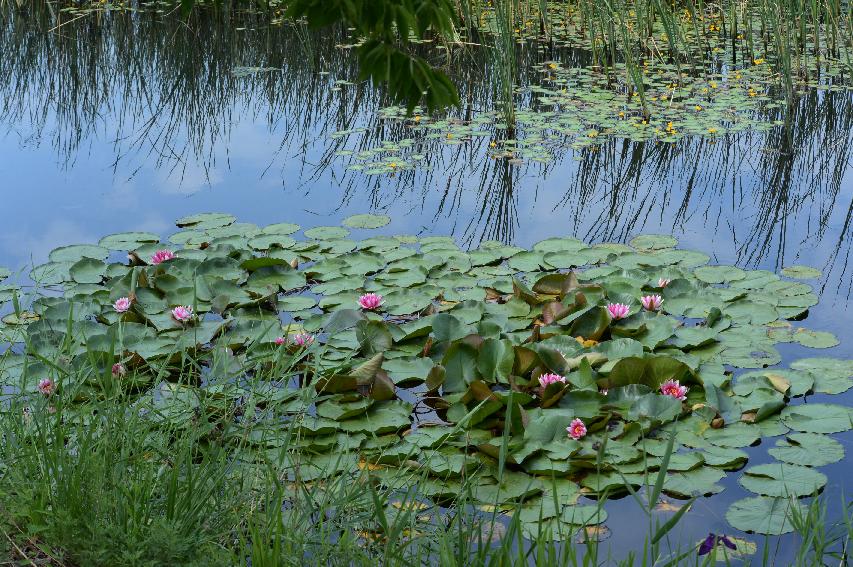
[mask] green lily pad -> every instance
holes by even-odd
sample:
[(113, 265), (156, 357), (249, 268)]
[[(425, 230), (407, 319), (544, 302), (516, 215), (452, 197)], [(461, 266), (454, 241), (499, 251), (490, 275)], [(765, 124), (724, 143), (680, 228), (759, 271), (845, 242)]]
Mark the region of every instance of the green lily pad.
[(808, 372), (814, 377), (814, 390), (821, 393), (836, 394), (842, 393), (853, 387), (853, 361), (844, 359), (824, 358), (805, 358), (794, 361), (791, 365), (792, 369)]
[(733, 527), (749, 533), (756, 533), (770, 535), (781, 535), (793, 531), (793, 525), (791, 519), (794, 510), (803, 508), (798, 502), (788, 499), (759, 496), (743, 499), (735, 502), (731, 505), (726, 513), (726, 519)]
[(107, 249), (121, 251), (132, 251), (144, 244), (159, 242), (159, 236), (153, 233), (147, 232), (125, 232), (106, 236), (99, 241), (99, 246)]
[(695, 276), (701, 281), (712, 284), (717, 284), (727, 282), (734, 282), (745, 278), (747, 274), (743, 270), (734, 266), (727, 266), (721, 265), (719, 266), (705, 266), (697, 268), (694, 272)]
[(809, 467), (784, 463), (770, 463), (747, 468), (739, 480), (740, 484), (745, 488), (755, 493), (768, 496), (785, 497), (800, 497), (814, 494), (826, 484), (828, 478), (821, 473)]
[(230, 225), (236, 221), (236, 217), (232, 215), (224, 213), (201, 213), (182, 217), (176, 221), (176, 225), (180, 227), (191, 227), (197, 230), (204, 230), (224, 227)]
[(390, 223), (391, 219), (385, 215), (363, 214), (358, 214), (347, 218), (341, 223), (345, 226), (356, 229), (374, 229), (383, 227)]
[(109, 255), (109, 250), (103, 247), (89, 244), (75, 244), (54, 249), (49, 256), (50, 261), (56, 263), (73, 263), (83, 258), (87, 258), (104, 261)]
[(263, 234), (267, 234), (271, 235), (275, 234), (280, 235), (289, 235), (298, 231), (301, 227), (296, 224), (284, 222), (285, 223), (276, 223), (262, 228), (260, 232)]
[(853, 408), (832, 404), (813, 403), (787, 407), (782, 410), (781, 417), (783, 423), (788, 427), (794, 430), (809, 433), (836, 433), (850, 430), (853, 426)]
[(776, 447), (769, 449), (768, 453), (780, 461), (797, 465), (818, 467), (837, 462), (843, 459), (845, 453), (843, 445), (834, 439), (825, 435), (806, 433), (791, 433), (784, 439), (776, 441)]
[(303, 231), (306, 237), (319, 240), (331, 240), (344, 238), (349, 235), (349, 231), (343, 228), (334, 226), (325, 226), (321, 227), (317, 227)]
[(815, 279), (821, 277), (821, 271), (810, 267), (798, 265), (791, 265), (793, 266), (786, 267), (782, 269), (781, 273), (787, 277), (798, 279)]
[(659, 250), (669, 248), (673, 248), (678, 244), (678, 240), (668, 235), (660, 235), (650, 234), (648, 235), (641, 235), (636, 237), (629, 242), (630, 245), (639, 250)]

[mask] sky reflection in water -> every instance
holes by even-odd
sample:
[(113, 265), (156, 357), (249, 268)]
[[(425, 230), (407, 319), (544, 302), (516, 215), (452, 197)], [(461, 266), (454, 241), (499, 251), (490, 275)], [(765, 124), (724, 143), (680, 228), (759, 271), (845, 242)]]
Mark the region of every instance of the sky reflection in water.
[[(552, 163), (511, 165), (486, 156), (487, 137), (457, 146), (425, 145), (429, 168), (374, 177), (346, 170), (347, 161), (331, 154), (342, 147), (357, 148), (360, 137), (333, 141), (328, 136), (336, 130), (364, 126), (371, 144), (411, 136), (400, 123), (381, 123), (374, 114), (383, 102), (366, 84), (333, 89), (335, 79), (353, 74), (348, 53), (333, 47), (342, 38), (330, 37), (318, 43), (325, 63), (313, 61), (295, 48), (269, 54), (268, 40), (292, 47), (295, 41), (286, 29), (236, 33), (231, 26), (214, 26), (202, 48), (180, 33), (162, 34), (161, 23), (141, 21), (135, 35), (122, 17), (102, 35), (86, 24), (60, 38), (29, 31), (10, 19), (0, 25), (0, 46), (13, 56), (0, 60), (0, 90), (3, 100), (0, 121), (0, 170), (6, 215), (0, 233), (0, 264), (16, 269), (45, 260), (51, 248), (77, 242), (95, 242), (104, 234), (132, 230), (172, 233), (174, 219), (195, 212), (222, 211), (261, 225), (289, 220), (305, 227), (337, 223), (350, 214), (382, 211), (393, 218), (382, 234), (451, 234), (469, 247), (491, 238), (525, 246), (551, 236), (570, 235), (589, 241), (625, 241), (640, 233), (673, 233), (683, 247), (707, 252), (714, 262), (775, 270), (799, 262), (824, 271), (817, 285), (822, 301), (807, 318), (807, 327), (836, 332), (842, 344), (820, 355), (848, 358), (853, 352), (850, 251), (853, 170), (849, 162), (853, 138), (853, 97), (846, 93), (809, 92), (800, 100), (790, 130), (780, 127), (767, 134), (741, 134), (714, 141), (689, 139), (675, 144), (633, 143), (613, 139), (595, 150), (565, 151)], [(686, 527), (698, 542), (709, 531), (724, 533), (729, 529), (722, 515), (729, 503), (749, 494), (736, 484), (734, 474), (726, 478), (727, 491), (697, 504), (703, 519)], [(459, 67), (463, 96), (474, 109), (489, 107), (489, 93), (475, 87), (477, 66)], [(612, 504), (609, 527), (630, 545), (633, 520), (630, 498)], [(826, 491), (833, 507), (839, 503), (849, 460), (822, 469), (831, 479)], [(230, 72), (236, 65), (275, 66), (283, 70), (237, 78)], [(765, 444), (750, 450), (750, 465), (770, 461)], [(786, 361), (807, 354), (802, 347), (778, 345)], [(84, 57), (77, 52), (88, 41), (101, 43)], [(853, 454), (853, 434), (836, 435)], [(850, 392), (833, 402), (853, 403)], [(44, 54), (60, 48), (49, 62)]]

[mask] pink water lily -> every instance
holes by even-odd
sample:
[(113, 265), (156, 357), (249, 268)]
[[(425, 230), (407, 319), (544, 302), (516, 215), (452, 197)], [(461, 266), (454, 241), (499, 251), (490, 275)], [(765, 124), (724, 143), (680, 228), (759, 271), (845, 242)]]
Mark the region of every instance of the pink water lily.
[(157, 265), (165, 261), (175, 258), (175, 254), (171, 250), (163, 249), (155, 252), (152, 256), (150, 262), (153, 265)]
[(658, 283), (658, 287), (661, 288), (665, 288), (671, 281), (670, 279), (661, 277), (663, 278), (659, 278)]
[(686, 400), (686, 395), (688, 391), (688, 387), (680, 385), (680, 381), (671, 379), (666, 381), (659, 387), (662, 394), (675, 398), (682, 401)]
[(120, 377), (126, 375), (126, 369), (123, 364), (119, 363), (115, 363), (112, 367), (111, 373), (113, 377)]
[(641, 302), (643, 306), (646, 310), (653, 311), (659, 310), (663, 302), (662, 296), (658, 295), (648, 295), (641, 298)]
[(383, 301), (382, 295), (374, 293), (368, 293), (363, 295), (359, 298), (358, 303), (360, 307), (366, 310), (375, 310), (380, 307)]
[(578, 440), (585, 436), (587, 433), (587, 428), (582, 420), (578, 418), (575, 418), (566, 429), (569, 437), (573, 439)]
[(286, 341), (287, 340), (283, 337), (279, 336), (274, 339), (274, 343), (279, 346), (284, 345)]
[(563, 376), (558, 374), (552, 373), (548, 373), (540, 376), (538, 380), (540, 385), (543, 389), (551, 384), (556, 383), (565, 383), (567, 379)]
[(306, 347), (311, 345), (314, 341), (314, 336), (308, 333), (298, 333), (293, 336), (293, 341), (295, 345), (302, 347)]
[(46, 396), (52, 395), (55, 389), (55, 385), (53, 381), (49, 378), (45, 378), (40, 380), (37, 387), (40, 393)]
[(131, 305), (131, 300), (127, 297), (122, 297), (117, 299), (114, 304), (114, 308), (117, 313), (124, 313), (130, 309)]
[(623, 318), (627, 316), (631, 308), (627, 304), (619, 303), (608, 303), (607, 308), (608, 312), (613, 320), (618, 320)]
[(178, 306), (173, 308), (171, 313), (173, 318), (177, 321), (182, 323), (190, 320), (193, 316), (193, 312), (192, 307), (186, 306)]

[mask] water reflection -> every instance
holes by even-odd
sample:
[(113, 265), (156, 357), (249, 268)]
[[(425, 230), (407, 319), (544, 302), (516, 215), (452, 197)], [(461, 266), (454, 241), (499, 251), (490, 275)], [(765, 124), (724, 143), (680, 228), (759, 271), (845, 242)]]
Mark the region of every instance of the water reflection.
[[(266, 204), (291, 205), (297, 197), (309, 211), (293, 214), (332, 216), (348, 210), (381, 209), (410, 219), (416, 232), (451, 232), (470, 246), (487, 239), (524, 243), (537, 239), (543, 225), (590, 240), (624, 240), (641, 231), (674, 232), (705, 250), (720, 250), (718, 259), (774, 269), (800, 260), (825, 268), (823, 283), (848, 298), (851, 291), (849, 263), (853, 190), (849, 161), (853, 131), (853, 97), (846, 91), (805, 90), (787, 116), (783, 109), (768, 110), (767, 119), (783, 122), (768, 132), (731, 134), (717, 140), (687, 139), (671, 144), (613, 139), (596, 148), (573, 151), (567, 143), (553, 147), (554, 161), (544, 164), (488, 158), (486, 137), (451, 147), (412, 131), (405, 121), (380, 119), (376, 111), (388, 103), (381, 91), (354, 80), (357, 69), (346, 45), (352, 41), (343, 29), (317, 35), (298, 27), (266, 25), (267, 16), (226, 10), (197, 14), (186, 23), (154, 13), (90, 15), (71, 22), (58, 20), (47, 3), (21, 10), (3, 3), (0, 29), (2, 124), (24, 153), (58, 158), (55, 176), (90, 172), (93, 157), (112, 176), (111, 188), (81, 194), (69, 209), (43, 213), (75, 218), (79, 209), (146, 210), (155, 225), (173, 217), (171, 201), (204, 192), (201, 207), (227, 209), (255, 221)], [(463, 106), (455, 116), (463, 122), (492, 107), (487, 58), (481, 50), (458, 47), (448, 50), (444, 61), (461, 90)], [(341, 149), (361, 150), (412, 137), (424, 160), (419, 168), (373, 177), (347, 170), (348, 161), (334, 154)], [(527, 88), (542, 77), (534, 65), (552, 59), (583, 64), (587, 55), (577, 50), (530, 45), (519, 48), (520, 104), (538, 109), (538, 97)], [(332, 132), (364, 127), (364, 133), (331, 139)], [(4, 169), (15, 168), (10, 158), (4, 158)]]

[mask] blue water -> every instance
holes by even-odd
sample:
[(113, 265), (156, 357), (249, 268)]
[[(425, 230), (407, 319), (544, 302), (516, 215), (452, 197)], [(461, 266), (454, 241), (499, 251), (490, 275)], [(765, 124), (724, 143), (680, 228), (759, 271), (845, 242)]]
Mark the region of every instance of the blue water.
[[(213, 115), (205, 110), (213, 91), (202, 89), (198, 106), (174, 105), (160, 94), (142, 102), (142, 77), (131, 72), (98, 82), (90, 91), (103, 95), (91, 100), (69, 99), (57, 72), (46, 62), (47, 78), (25, 89), (4, 88), (7, 106), (17, 110), (0, 116), (0, 175), (5, 215), (0, 230), (0, 264), (16, 270), (44, 261), (52, 248), (72, 243), (93, 242), (116, 231), (143, 230), (169, 235), (175, 218), (195, 212), (222, 211), (260, 225), (289, 220), (306, 227), (333, 224), (354, 213), (385, 212), (393, 218), (382, 234), (452, 235), (470, 247), (489, 237), (524, 246), (551, 236), (569, 235), (590, 241), (625, 241), (641, 233), (667, 233), (679, 238), (682, 247), (704, 251), (716, 262), (773, 270), (800, 263), (820, 268), (824, 275), (814, 284), (821, 300), (802, 325), (836, 333), (842, 344), (823, 351), (779, 344), (785, 363), (802, 356), (850, 357), (853, 352), (853, 309), (850, 305), (853, 174), (848, 148), (853, 132), (843, 126), (833, 131), (794, 123), (796, 152), (780, 156), (778, 138), (749, 133), (715, 143), (690, 139), (671, 146), (648, 144), (642, 149), (618, 140), (594, 152), (578, 153), (565, 148), (550, 165), (493, 163), (485, 154), (482, 140), (455, 147), (430, 146), (433, 167), (408, 175), (372, 177), (346, 170), (347, 161), (329, 156), (330, 134), (342, 126), (322, 116), (306, 117), (305, 101), (270, 104), (268, 80), (278, 89), (289, 89), (285, 81), (253, 77), (231, 79)], [(700, 501), (672, 535), (683, 544), (700, 540), (709, 532), (732, 533), (723, 516), (730, 503), (749, 495), (729, 474), (724, 493)], [(623, 550), (641, 545), (646, 529), (637, 529), (637, 504), (629, 497), (608, 503), (614, 547)], [(849, 455), (844, 461), (820, 469), (831, 479), (825, 491), (832, 516), (836, 516), (847, 492), (853, 432), (837, 435)], [(353, 124), (379, 128), (372, 98), (348, 117)], [(623, 179), (629, 165), (619, 160), (624, 150), (646, 152), (629, 179)], [(770, 541), (781, 557), (787, 557), (797, 542), (791, 535)], [(765, 451), (775, 440), (750, 449), (750, 465), (772, 461)], [(350, 111), (343, 91), (337, 105), (324, 107), (330, 117)], [(834, 403), (853, 404), (853, 391), (841, 396), (822, 396)], [(318, 76), (323, 89), (331, 88), (333, 77)], [(141, 51), (142, 66), (155, 56)], [(80, 122), (69, 127), (69, 110)], [(261, 65), (263, 61), (243, 61), (230, 64)], [(130, 97), (137, 102), (130, 108), (123, 106)]]

